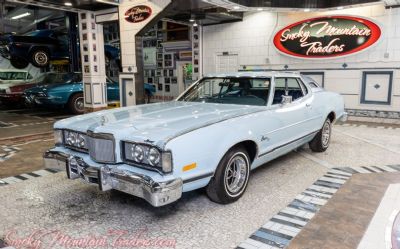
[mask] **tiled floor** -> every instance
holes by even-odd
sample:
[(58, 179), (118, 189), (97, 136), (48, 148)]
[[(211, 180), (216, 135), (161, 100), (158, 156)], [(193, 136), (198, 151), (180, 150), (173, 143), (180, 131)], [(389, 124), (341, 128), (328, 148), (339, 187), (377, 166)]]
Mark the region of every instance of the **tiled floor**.
[(371, 220), (375, 213), (388, 186), (392, 184), (400, 183), (400, 173), (392, 173), (360, 174), (354, 174), (349, 181), (341, 187), (330, 200), (293, 240), (288, 247), (290, 249), (303, 249), (307, 248), (330, 249), (334, 248), (347, 249), (353, 249), (357, 248), (366, 231)]

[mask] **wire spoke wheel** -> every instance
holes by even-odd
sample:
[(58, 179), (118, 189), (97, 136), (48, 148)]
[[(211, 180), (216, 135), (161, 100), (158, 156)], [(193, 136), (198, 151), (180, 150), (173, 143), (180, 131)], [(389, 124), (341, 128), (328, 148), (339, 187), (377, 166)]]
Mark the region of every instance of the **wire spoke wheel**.
[(225, 171), (225, 186), (227, 190), (230, 194), (234, 195), (241, 191), (247, 180), (248, 170), (247, 160), (242, 156), (244, 155), (234, 155), (236, 156), (232, 157), (230, 161), (229, 161)]

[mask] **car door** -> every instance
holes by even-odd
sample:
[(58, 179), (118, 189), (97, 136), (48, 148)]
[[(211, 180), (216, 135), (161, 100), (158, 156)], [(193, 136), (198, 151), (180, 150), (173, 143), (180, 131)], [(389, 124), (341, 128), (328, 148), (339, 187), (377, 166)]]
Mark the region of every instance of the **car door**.
[[(267, 115), (265, 132), (262, 136), (261, 141), (260, 156), (268, 160), (272, 159), (289, 151), (297, 147), (301, 143), (315, 133), (315, 128), (313, 124), (315, 118), (312, 109), (312, 96), (311, 92), (301, 81), (298, 77), (276, 77), (275, 76), (271, 102), (271, 108)], [(282, 97), (285, 93), (286, 85), (288, 86), (288, 95), (292, 96), (292, 102), (287, 104), (282, 104)]]

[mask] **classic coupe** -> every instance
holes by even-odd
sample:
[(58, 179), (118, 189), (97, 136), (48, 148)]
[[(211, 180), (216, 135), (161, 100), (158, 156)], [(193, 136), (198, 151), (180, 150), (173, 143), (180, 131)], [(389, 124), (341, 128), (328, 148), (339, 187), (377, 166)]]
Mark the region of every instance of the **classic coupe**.
[(322, 90), (315, 90), (298, 74), (293, 73), (255, 72), (240, 72), (238, 73), (209, 75), (196, 82), (174, 101), (162, 103), (134, 106), (88, 114), (59, 121), (54, 125), (56, 147), (44, 153), (45, 167), (55, 169), (65, 169), (68, 179), (82, 178), (85, 182), (97, 185), (101, 191), (116, 189), (144, 199), (154, 206), (162, 206), (180, 199), (183, 192), (205, 187), (207, 194), (212, 201), (224, 204), (232, 203), (240, 198), (246, 190), (251, 170), (260, 166), (307, 143), (313, 152), (324, 152), (330, 144), (333, 122), (347, 119), (343, 99), (339, 94)]
[[(5, 35), (0, 37), (0, 54), (5, 58), (9, 59), (11, 64), (16, 68), (21, 69), (27, 67), (31, 63), (35, 66), (40, 68), (47, 67), (51, 60), (69, 60), (70, 51), (69, 48), (69, 38), (66, 32), (45, 29), (43, 30), (38, 30), (32, 31), (23, 35)], [(105, 49), (106, 61), (116, 60), (119, 64), (119, 56), (120, 52), (118, 48), (109, 45), (105, 45), (104, 48)]]

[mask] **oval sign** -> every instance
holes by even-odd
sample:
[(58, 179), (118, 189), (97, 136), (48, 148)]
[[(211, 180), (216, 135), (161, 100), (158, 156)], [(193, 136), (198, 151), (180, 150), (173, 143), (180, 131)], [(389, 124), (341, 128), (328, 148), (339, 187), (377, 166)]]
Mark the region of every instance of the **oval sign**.
[(139, 5), (134, 7), (133, 7), (126, 11), (125, 16), (125, 20), (132, 23), (138, 23), (143, 21), (150, 17), (152, 13), (152, 9), (150, 7), (143, 5)]
[(288, 26), (279, 31), (274, 37), (273, 43), (278, 50), (284, 54), (296, 57), (305, 58), (320, 59), (332, 57), (339, 57), (359, 52), (369, 47), (378, 41), (382, 33), (380, 27), (373, 22), (363, 18), (348, 16), (329, 16), (325, 17), (319, 17), (298, 22)]

